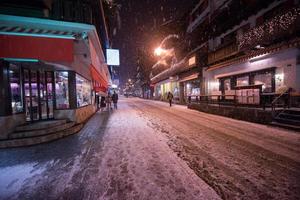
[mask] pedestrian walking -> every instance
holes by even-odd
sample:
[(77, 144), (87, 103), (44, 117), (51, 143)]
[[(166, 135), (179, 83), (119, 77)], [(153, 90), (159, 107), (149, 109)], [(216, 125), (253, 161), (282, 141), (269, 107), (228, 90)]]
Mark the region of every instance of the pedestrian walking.
[(103, 96), (101, 96), (100, 105), (100, 110), (103, 111), (106, 106), (105, 99), (105, 97)]
[(114, 92), (112, 96), (112, 100), (114, 105), (114, 109), (117, 109), (118, 95), (114, 90)]
[(171, 108), (172, 104), (173, 94), (170, 92), (168, 92), (167, 98), (169, 102)]
[(108, 111), (111, 109), (112, 109), (111, 104), (112, 98), (110, 93), (108, 93), (106, 100)]

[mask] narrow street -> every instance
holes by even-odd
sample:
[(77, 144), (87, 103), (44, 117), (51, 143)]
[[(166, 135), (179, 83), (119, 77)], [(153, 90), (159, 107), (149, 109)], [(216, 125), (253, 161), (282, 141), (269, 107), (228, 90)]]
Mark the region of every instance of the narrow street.
[(108, 112), (98, 112), (90, 119), (79, 133), (57, 141), (30, 147), (0, 150), (0, 199), (158, 199), (289, 199), (300, 199), (300, 134), (295, 132), (267, 126), (240, 121), (190, 110), (183, 106), (176, 105), (169, 107), (166, 103), (135, 98), (121, 98), (118, 105), (119, 109)]

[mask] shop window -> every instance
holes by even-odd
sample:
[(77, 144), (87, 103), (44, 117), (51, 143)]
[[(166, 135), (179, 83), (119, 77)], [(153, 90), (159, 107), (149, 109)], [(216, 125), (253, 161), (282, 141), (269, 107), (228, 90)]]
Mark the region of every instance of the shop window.
[(245, 86), (249, 85), (249, 76), (242, 76), (244, 77), (239, 77), (236, 79), (237, 81), (236, 80), (237, 84), (235, 85), (240, 86)]
[(76, 75), (76, 83), (77, 101), (77, 107), (80, 107), (85, 106), (91, 104), (91, 88), (90, 81), (87, 80), (81, 76), (77, 74)]
[(179, 89), (180, 88), (176, 87), (175, 86), (173, 94), (175, 98), (176, 97), (179, 97)]
[(272, 92), (272, 78), (273, 76), (271, 72), (265, 72), (267, 73), (263, 73), (254, 75), (254, 84), (257, 85), (262, 85), (262, 92), (269, 93), (267, 92)]
[(226, 91), (227, 90), (231, 90), (231, 80), (229, 79), (225, 79), (224, 82), (224, 90)]
[(14, 114), (17, 113), (23, 112), (22, 92), (21, 88), (20, 75), (20, 70), (18, 66), (11, 64), (10, 63), (9, 70), (9, 75), (11, 94), (11, 99), (12, 111)]
[(56, 108), (59, 109), (68, 109), (69, 107), (69, 98), (68, 81), (68, 72), (64, 71), (58, 71), (60, 72), (56, 72), (55, 87), (56, 85), (55, 91), (56, 89)]
[(196, 80), (192, 81), (186, 82), (186, 95), (189, 96), (196, 96), (200, 95), (200, 82), (199, 80)]

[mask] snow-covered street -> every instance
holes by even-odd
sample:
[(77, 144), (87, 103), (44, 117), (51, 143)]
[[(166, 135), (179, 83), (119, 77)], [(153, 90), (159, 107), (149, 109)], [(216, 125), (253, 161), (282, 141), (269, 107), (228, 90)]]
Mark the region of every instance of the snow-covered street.
[(131, 98), (126, 99), (122, 98), (119, 102), (119, 109), (109, 112), (97, 112), (79, 133), (63, 139), (49, 143), (30, 147), (0, 150), (0, 199), (158, 199), (289, 199), (300, 199), (300, 134), (295, 132), (267, 126), (240, 121), (190, 110), (183, 106), (176, 105), (170, 108), (167, 103)]

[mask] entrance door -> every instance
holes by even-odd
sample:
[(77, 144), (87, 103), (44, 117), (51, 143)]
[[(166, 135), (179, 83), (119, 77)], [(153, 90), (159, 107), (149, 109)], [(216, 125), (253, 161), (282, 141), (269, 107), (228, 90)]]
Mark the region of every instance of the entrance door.
[(31, 122), (41, 120), (49, 119), (53, 118), (53, 108), (54, 102), (53, 104), (54, 92), (54, 73), (49, 71), (44, 71), (24, 69), (24, 88), (25, 94), (26, 116), (26, 120)]

